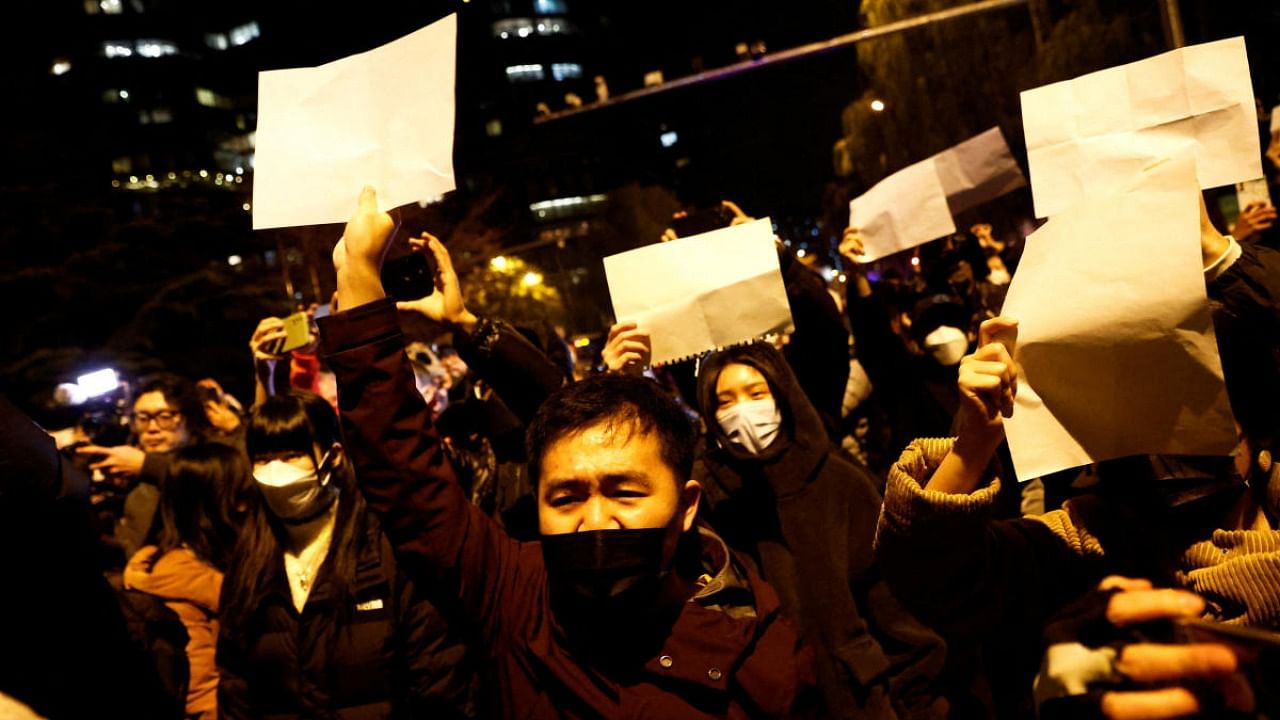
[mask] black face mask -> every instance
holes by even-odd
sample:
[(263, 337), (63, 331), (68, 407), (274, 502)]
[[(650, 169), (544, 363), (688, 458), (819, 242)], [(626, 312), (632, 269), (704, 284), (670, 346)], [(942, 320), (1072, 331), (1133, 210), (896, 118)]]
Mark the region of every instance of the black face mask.
[(647, 528), (574, 532), (541, 536), (541, 547), (557, 609), (566, 614), (561, 619), (573, 625), (603, 617), (618, 622), (618, 613), (643, 612), (653, 607), (664, 573), (662, 561), (667, 528)]

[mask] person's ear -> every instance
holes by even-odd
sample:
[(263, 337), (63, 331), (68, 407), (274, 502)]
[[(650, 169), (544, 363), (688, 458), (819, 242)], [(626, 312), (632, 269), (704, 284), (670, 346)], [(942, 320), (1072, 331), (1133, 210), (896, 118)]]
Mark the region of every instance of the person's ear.
[(330, 449), (330, 466), (335, 469), (341, 466), (345, 459), (345, 454), (341, 442), (335, 442)]
[(681, 489), (681, 506), (683, 510), (682, 527), (682, 532), (687, 532), (692, 528), (696, 518), (702, 493), (702, 489), (698, 481), (689, 478)]

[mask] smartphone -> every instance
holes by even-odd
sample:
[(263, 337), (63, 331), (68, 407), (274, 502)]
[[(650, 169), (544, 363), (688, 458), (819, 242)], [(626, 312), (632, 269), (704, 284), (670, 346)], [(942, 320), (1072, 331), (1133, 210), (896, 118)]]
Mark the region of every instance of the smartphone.
[(271, 343), (266, 348), (268, 352), (277, 355), (307, 346), (313, 342), (313, 338), (311, 330), (311, 321), (306, 312), (298, 312), (286, 317), (283, 322), (286, 336)]
[(672, 226), (678, 237), (683, 238), (701, 234), (730, 226), (734, 216), (733, 212), (722, 204), (709, 208), (687, 210), (687, 216), (673, 219)]
[(387, 260), (384, 264), (381, 273), (383, 288), (389, 296), (396, 300), (414, 300), (431, 295), (435, 290), (435, 265), (433, 257), (425, 252), (413, 252), (406, 255)]
[(1249, 627), (1228, 624), (1206, 620), (1186, 618), (1174, 619), (1176, 637), (1183, 642), (1205, 643), (1218, 642), (1233, 645), (1249, 650), (1266, 650), (1273, 653), (1280, 650), (1280, 633)]

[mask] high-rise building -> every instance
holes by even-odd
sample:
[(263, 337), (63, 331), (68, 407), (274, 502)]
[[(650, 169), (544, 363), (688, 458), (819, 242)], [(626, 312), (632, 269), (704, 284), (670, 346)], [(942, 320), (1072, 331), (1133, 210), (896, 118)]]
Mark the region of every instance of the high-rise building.
[(175, 0), (84, 0), (78, 15), (67, 18), (66, 45), (52, 61), (51, 70), (83, 119), (81, 126), (94, 133), (92, 170), (120, 190), (142, 191), (197, 185), (244, 192), (244, 176), (252, 169), (255, 92), (255, 50), (262, 32), (250, 2), (192, 3)]

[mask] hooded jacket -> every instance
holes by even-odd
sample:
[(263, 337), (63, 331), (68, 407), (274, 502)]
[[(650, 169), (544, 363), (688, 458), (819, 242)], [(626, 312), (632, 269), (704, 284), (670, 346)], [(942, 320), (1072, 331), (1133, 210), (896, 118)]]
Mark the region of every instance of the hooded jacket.
[[(942, 640), (903, 610), (879, 578), (873, 562), (873, 540), (881, 502), (875, 478), (865, 469), (844, 458), (830, 443), (820, 419), (782, 355), (769, 345), (755, 344), (719, 352), (703, 364), (698, 380), (698, 403), (709, 430), (695, 476), (703, 485), (709, 519), (733, 549), (755, 560), (766, 580), (777, 588), (785, 613), (801, 628), (802, 636), (817, 652), (815, 664), (829, 716), (844, 718), (943, 717), (947, 706), (933, 690), (933, 680), (943, 667), (945, 650)], [(767, 380), (783, 421), (773, 442), (757, 456), (731, 442), (716, 420), (716, 383), (722, 370), (733, 362), (755, 367)]]

